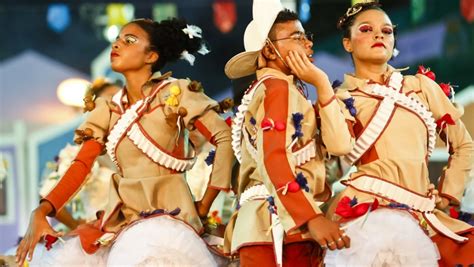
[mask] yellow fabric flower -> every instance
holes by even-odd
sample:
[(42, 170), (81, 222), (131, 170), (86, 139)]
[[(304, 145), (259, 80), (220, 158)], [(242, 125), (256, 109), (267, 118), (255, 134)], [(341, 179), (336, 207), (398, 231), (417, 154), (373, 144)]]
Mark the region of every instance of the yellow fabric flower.
[(169, 91), (170, 91), (170, 95), (168, 97), (165, 101), (166, 104), (170, 106), (177, 106), (179, 103), (177, 96), (179, 96), (181, 93), (181, 91), (179, 87), (175, 85), (176, 86), (172, 86)]

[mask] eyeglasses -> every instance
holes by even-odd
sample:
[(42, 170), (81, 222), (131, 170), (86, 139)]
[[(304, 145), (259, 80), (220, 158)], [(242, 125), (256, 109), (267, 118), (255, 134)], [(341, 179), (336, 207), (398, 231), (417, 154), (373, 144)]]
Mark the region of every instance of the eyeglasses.
[(305, 41), (309, 41), (313, 42), (313, 40), (314, 34), (310, 32), (302, 33), (303, 32), (298, 32), (289, 37), (279, 39), (271, 40), (270, 41), (274, 42), (283, 40), (287, 40), (289, 39), (302, 42)]

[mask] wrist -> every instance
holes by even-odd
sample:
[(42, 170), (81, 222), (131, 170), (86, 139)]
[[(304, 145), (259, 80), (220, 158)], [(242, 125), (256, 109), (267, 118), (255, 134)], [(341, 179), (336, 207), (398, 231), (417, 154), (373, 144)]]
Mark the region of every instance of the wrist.
[(53, 206), (49, 201), (45, 200), (42, 200), (40, 204), (34, 211), (35, 212), (39, 213), (45, 216), (49, 215), (50, 214), (54, 211), (54, 207)]

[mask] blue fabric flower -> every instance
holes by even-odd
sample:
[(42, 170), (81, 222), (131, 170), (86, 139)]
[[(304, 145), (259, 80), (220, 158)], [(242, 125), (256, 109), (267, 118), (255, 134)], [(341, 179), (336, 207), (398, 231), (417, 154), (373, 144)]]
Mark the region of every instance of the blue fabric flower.
[(156, 209), (152, 211), (148, 212), (149, 211), (144, 211), (140, 212), (140, 217), (145, 218), (146, 218), (153, 215), (162, 214), (167, 214), (173, 216), (174, 216), (178, 215), (181, 211), (181, 209), (179, 208), (177, 208), (173, 210), (168, 212), (167, 210), (163, 209)]
[(215, 156), (215, 150), (211, 150), (205, 160), (206, 164), (209, 166), (213, 164)]
[(405, 209), (410, 209), (410, 206), (409, 206), (405, 204), (394, 202), (392, 202), (388, 204), (388, 207), (394, 208)]
[(250, 118), (250, 122), (254, 127), (256, 125), (256, 121), (254, 117), (252, 117)]
[(350, 204), (351, 208), (352, 207), (358, 204), (358, 200), (356, 196), (355, 196), (351, 199)]
[(332, 88), (335, 89), (341, 85), (342, 85), (342, 82), (341, 81), (336, 79), (337, 80), (334, 80), (332, 84)]
[(303, 114), (298, 112), (299, 113), (293, 113), (292, 115), (292, 119), (294, 124), (295, 132), (292, 136), (292, 139), (299, 138), (303, 136), (302, 129), (302, 124), (301, 124), (304, 117), (304, 115)]
[(274, 198), (272, 196), (268, 196), (266, 200), (269, 204), (268, 209), (271, 214), (277, 214), (276, 209), (275, 203), (274, 202)]
[(305, 176), (300, 172), (301, 173), (298, 173), (296, 177), (296, 181), (302, 189), (303, 187), (306, 192), (309, 192), (309, 188), (307, 184), (307, 180)]
[(345, 103), (346, 107), (349, 111), (352, 116), (355, 116), (357, 112), (355, 106), (354, 108), (354, 103), (355, 99), (352, 97), (348, 98), (343, 100), (341, 100)]

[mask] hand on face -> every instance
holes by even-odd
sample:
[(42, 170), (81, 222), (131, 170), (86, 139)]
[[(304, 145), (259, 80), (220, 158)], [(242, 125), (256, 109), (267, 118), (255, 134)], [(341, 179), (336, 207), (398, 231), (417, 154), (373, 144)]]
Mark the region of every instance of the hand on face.
[(328, 83), (328, 77), (325, 72), (324, 72), (319, 68), (312, 63), (312, 58), (310, 59), (304, 53), (294, 51), (290, 51), (286, 57), (286, 61), (290, 68), (293, 74), (305, 82), (310, 83), (317, 87), (318, 87), (323, 83)]

